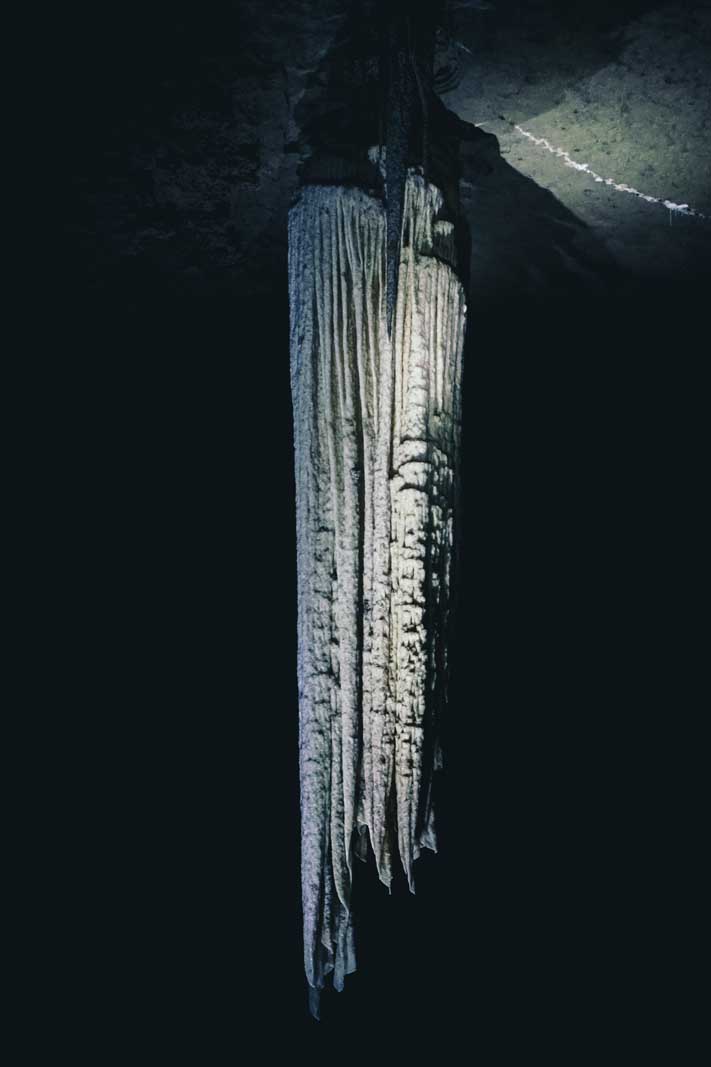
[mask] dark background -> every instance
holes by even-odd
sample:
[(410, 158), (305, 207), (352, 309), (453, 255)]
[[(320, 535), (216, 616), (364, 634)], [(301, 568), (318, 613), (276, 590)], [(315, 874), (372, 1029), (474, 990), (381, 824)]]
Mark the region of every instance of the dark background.
[[(97, 791), (110, 793), (107, 807), (85, 804), (93, 889), (82, 898), (91, 922), (83, 1032), (97, 1063), (128, 1047), (136, 1057), (160, 1057), (168, 1045), (209, 1063), (232, 1060), (248, 1032), (257, 1034), (265, 1055), (284, 1039), (298, 1049), (374, 1048), (376, 1032), (394, 1041), (432, 1041), (446, 1059), (465, 1038), (467, 1051), (503, 1061), (516, 1049), (578, 1057), (591, 1049), (636, 1058), (641, 1041), (682, 1059), (699, 1015), (699, 994), (687, 971), (686, 907), (695, 879), (684, 872), (686, 818), (697, 802), (689, 755), (697, 745), (700, 705), (683, 690), (687, 642), (675, 643), (697, 575), (689, 562), (703, 449), (694, 407), (706, 338), (708, 276), (704, 262), (652, 282), (603, 265), (594, 286), (551, 273), (533, 294), (503, 288), (485, 305), (470, 300), (463, 436), (463, 562), (440, 815), (440, 853), (420, 858), (415, 898), (399, 883), (389, 899), (368, 869), (359, 869), (354, 892), (359, 966), (341, 995), (325, 992), (320, 1027), (307, 1016), (300, 925), (294, 498), (285, 245), (278, 212), (260, 250), (240, 243), (240, 221), (207, 204), (171, 208), (177, 238), (159, 252), (125, 253), (133, 233), (167, 225), (164, 206), (146, 204), (141, 182), (143, 152), (175, 151), (173, 117), (182, 99), (221, 95), (215, 69), (249, 70), (254, 58), (225, 46), (225, 39), (248, 37), (260, 9), (244, 4), (219, 10), (167, 7), (76, 14), (62, 55), (67, 245), (62, 310), (72, 330), (88, 429), (77, 446), (89, 507), (95, 600), (106, 620), (90, 640), (97, 677)], [(251, 161), (248, 147), (234, 166), (244, 181)], [(205, 238), (193, 248), (186, 235), (191, 219)]]

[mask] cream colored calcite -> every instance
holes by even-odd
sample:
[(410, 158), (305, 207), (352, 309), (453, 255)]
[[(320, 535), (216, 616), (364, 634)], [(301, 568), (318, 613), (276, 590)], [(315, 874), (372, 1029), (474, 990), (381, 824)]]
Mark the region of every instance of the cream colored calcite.
[(357, 188), (306, 186), (289, 215), (290, 342), (297, 502), (298, 636), (303, 911), (305, 967), (315, 1013), (324, 978), (331, 972), (337, 990), (356, 965), (350, 906), (354, 852), (365, 859), (369, 837), (381, 881), (389, 887), (398, 857), (414, 892), (413, 864), (422, 847), (437, 849), (431, 788), (433, 772), (440, 766), (439, 725), (447, 694), (447, 639), (454, 544), (461, 403), (461, 366), (466, 308), (462, 286), (452, 268), (454, 246), (451, 223), (436, 219), (443, 203), (440, 191), (412, 172), (407, 183), (396, 315), (391, 343), (387, 335), (385, 309), (385, 215), (382, 201)]

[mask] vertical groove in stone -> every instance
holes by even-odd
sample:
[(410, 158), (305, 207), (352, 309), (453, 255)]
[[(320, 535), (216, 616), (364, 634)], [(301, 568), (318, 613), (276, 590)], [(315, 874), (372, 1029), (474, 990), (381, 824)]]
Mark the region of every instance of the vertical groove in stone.
[(433, 772), (440, 767), (439, 725), (446, 700), (447, 639), (459, 443), (461, 361), (465, 313), (463, 290), (451, 267), (451, 225), (435, 219), (443, 203), (440, 192), (411, 171), (406, 185), (404, 236), (391, 344), (386, 321), (385, 213), (381, 202), (356, 188), (307, 186), (289, 215), (290, 342), (297, 501), (298, 662), (304, 958), (314, 1014), (325, 977), (332, 972), (336, 989), (356, 966), (350, 906), (353, 850), (364, 860), (369, 839), (382, 882), (391, 885), (394, 854), (399, 854), (410, 888), (414, 891), (413, 864), (423, 846), (436, 850), (432, 788)]

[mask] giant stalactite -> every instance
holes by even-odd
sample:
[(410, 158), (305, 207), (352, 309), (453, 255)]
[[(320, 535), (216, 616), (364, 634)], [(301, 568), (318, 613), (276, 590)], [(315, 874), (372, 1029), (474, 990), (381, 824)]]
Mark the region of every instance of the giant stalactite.
[(388, 887), (399, 862), (414, 892), (413, 863), (423, 847), (437, 850), (432, 779), (441, 762), (439, 728), (447, 694), (447, 648), (458, 478), (462, 355), (466, 307), (463, 286), (454, 270), (453, 223), (436, 218), (444, 203), (441, 192), (410, 167), (407, 176), (395, 317), (390, 337), (387, 312), (386, 215), (382, 199), (356, 187), (307, 185), (291, 211), (289, 225), (289, 275), (291, 318), (291, 383), (294, 415), (297, 510), (298, 602), (298, 661), (302, 842), (302, 884), (305, 966), (314, 1015), (318, 1013), (318, 993), (330, 971), (337, 990), (355, 966), (351, 895), (354, 856), (365, 860), (370, 842), (381, 881)]
[(303, 117), (310, 141), (300, 190), (289, 216), (290, 361), (295, 440), (298, 594), (298, 671), (304, 957), (312, 1013), (318, 1017), (319, 995), (330, 973), (337, 990), (356, 965), (352, 902), (353, 864), (373, 854), (380, 881), (389, 888), (399, 867), (414, 893), (413, 865), (423, 847), (436, 850), (434, 775), (442, 767), (441, 728), (447, 697), (453, 566), (456, 553), (462, 358), (466, 307), (457, 261), (457, 134), (432, 90), (434, 26), (433, 10), (416, 17), (398, 0), (391, 0), (355, 21), (321, 77), (336, 97), (306, 100)]

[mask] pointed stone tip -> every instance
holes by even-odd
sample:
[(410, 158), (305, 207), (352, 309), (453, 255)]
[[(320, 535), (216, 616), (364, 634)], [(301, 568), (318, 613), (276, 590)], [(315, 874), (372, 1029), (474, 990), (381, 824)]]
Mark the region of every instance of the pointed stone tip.
[(308, 996), (309, 1012), (315, 1021), (320, 1021), (320, 991), (310, 986), (309, 989)]

